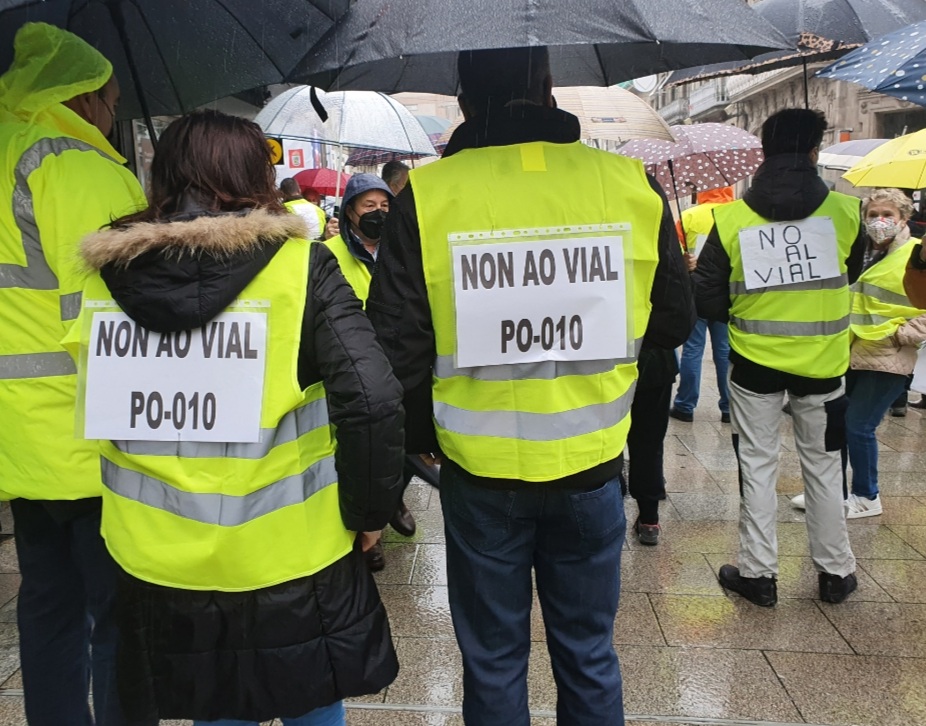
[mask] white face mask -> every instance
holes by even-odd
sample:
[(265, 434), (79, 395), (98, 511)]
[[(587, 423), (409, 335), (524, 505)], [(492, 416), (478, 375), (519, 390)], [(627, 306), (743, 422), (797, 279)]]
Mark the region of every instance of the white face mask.
[(891, 218), (879, 217), (867, 219), (865, 223), (867, 232), (872, 241), (878, 245), (897, 236), (902, 229), (903, 223), (897, 221)]

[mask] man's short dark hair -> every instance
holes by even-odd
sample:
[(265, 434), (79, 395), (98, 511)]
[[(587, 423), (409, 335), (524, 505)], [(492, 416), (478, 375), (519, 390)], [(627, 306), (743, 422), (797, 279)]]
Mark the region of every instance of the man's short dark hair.
[(399, 161), (388, 161), (383, 167), (381, 174), (381, 178), (389, 185), (403, 173), (408, 173), (411, 169), (406, 165)]
[(291, 198), (301, 197), (301, 190), (297, 181), (293, 178), (284, 178), (280, 184), (280, 189), (282, 193), (287, 200)]
[(541, 104), (544, 99), (544, 85), (550, 74), (549, 50), (544, 46), (464, 51), (458, 54), (458, 70), (461, 94), (476, 112), (481, 113), (490, 108), (499, 108), (514, 100), (526, 100)]
[(766, 157), (783, 154), (808, 154), (815, 148), (820, 147), (827, 124), (826, 118), (822, 112), (806, 109), (785, 109), (769, 117), (763, 124), (761, 134), (763, 151)]

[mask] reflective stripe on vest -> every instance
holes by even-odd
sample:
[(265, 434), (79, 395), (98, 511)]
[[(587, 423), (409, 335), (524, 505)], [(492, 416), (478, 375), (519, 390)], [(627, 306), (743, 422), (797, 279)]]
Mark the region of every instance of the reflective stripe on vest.
[(321, 490), (336, 483), (337, 477), (334, 457), (330, 456), (314, 463), (303, 472), (271, 483), (244, 496), (235, 496), (218, 493), (197, 493), (180, 490), (161, 480), (132, 470), (122, 468), (107, 459), (102, 458), (102, 475), (105, 486), (116, 494), (129, 500), (170, 513), (188, 520), (225, 527), (234, 527), (249, 523), (284, 507), (304, 503)]
[(455, 407), (438, 401), (434, 402), (434, 416), (437, 424), (448, 431), (466, 435), (502, 438), (541, 442), (552, 442), (592, 433), (618, 425), (630, 413), (636, 381), (616, 400), (606, 403), (600, 403), (556, 413), (530, 413), (518, 411), (473, 411)]
[(320, 399), (309, 403), (285, 415), (276, 428), (262, 428), (260, 432), (260, 441), (253, 443), (168, 442), (158, 441), (113, 441), (112, 444), (123, 453), (131, 455), (158, 456), (188, 458), (216, 458), (261, 459), (267, 456), (274, 447), (295, 441), (300, 437), (322, 427), (329, 426), (327, 399)]
[(484, 381), (539, 380), (551, 380), (567, 376), (588, 375), (607, 373), (617, 366), (635, 362), (642, 345), (642, 338), (635, 340), (635, 356), (631, 358), (571, 362), (567, 361), (545, 361), (536, 363), (462, 368), (455, 367), (453, 355), (437, 356), (434, 366), (434, 375), (438, 378), (464, 377)]
[(12, 203), (14, 220), (21, 234), (26, 258), (26, 266), (7, 263), (0, 264), (0, 288), (20, 288), (36, 290), (56, 290), (59, 281), (45, 259), (39, 228), (35, 218), (34, 199), (28, 180), (30, 175), (39, 168), (48, 156), (60, 154), (70, 150), (95, 152), (108, 159), (113, 160), (100, 150), (82, 141), (67, 137), (41, 138), (22, 154), (14, 170), (14, 186)]
[(76, 367), (73, 360), (67, 352), (55, 352), (53, 353), (41, 353), (19, 354), (0, 356), (0, 380), (8, 380), (72, 375), (76, 374)]
[(903, 324), (925, 313), (910, 303), (903, 286), (903, 279), (911, 250), (917, 241), (912, 240), (890, 251), (886, 256), (866, 270), (852, 287), (851, 325), (853, 334), (859, 338), (875, 341), (893, 336)]
[(814, 280), (796, 283), (792, 283), (775, 287), (767, 287), (747, 289), (745, 282), (739, 281), (735, 282), (731, 281), (729, 287), (731, 295), (756, 295), (768, 292), (786, 292), (840, 289), (848, 285), (848, 274), (842, 274), (838, 277), (822, 280)]
[(849, 364), (849, 315), (850, 303), (846, 262), (860, 226), (859, 199), (831, 192), (810, 217), (829, 217), (834, 227), (838, 274), (831, 279), (815, 280), (751, 289), (746, 288), (739, 234), (740, 230), (774, 223), (759, 215), (742, 200), (714, 208), (714, 216), (719, 238), (731, 262), (730, 291), (730, 347), (749, 361), (777, 370), (810, 378), (831, 378), (843, 375)]
[[(312, 244), (303, 240), (288, 240), (240, 295), (240, 300), (259, 300), (267, 303), (268, 343), (259, 441), (255, 443), (108, 441), (101, 442), (104, 508), (102, 531), (109, 550), (123, 570), (146, 582), (183, 589), (233, 591), (252, 590), (314, 574), (350, 552), (355, 535), (344, 528), (340, 513), (333, 436), (324, 389), (320, 382), (300, 391), (296, 370)], [(93, 275), (85, 289), (80, 319), (82, 345), (88, 344), (93, 310), (112, 299), (99, 275)]]
[[(427, 290), (435, 336), (433, 379), (434, 415), (439, 444), (447, 457), (474, 475), (544, 483), (578, 473), (617, 458), (626, 441), (636, 373), (635, 356), (604, 360), (552, 361), (468, 367), (456, 366), (456, 334), (450, 244), (455, 235), (480, 235), (485, 239), (514, 239), (518, 230), (527, 230), (543, 239), (544, 230), (581, 235), (581, 230), (625, 222), (632, 230), (624, 239), (626, 257), (633, 261), (626, 272), (632, 275), (628, 336), (639, 346), (649, 318), (649, 297), (658, 257), (657, 242), (662, 205), (637, 161), (574, 144), (534, 143), (466, 150), (410, 173), (417, 209)], [(601, 187), (615, 190), (613, 194), (601, 195)], [(543, 244), (526, 240), (517, 244)]]
[(791, 322), (756, 320), (747, 320), (731, 315), (730, 322), (743, 332), (760, 335), (790, 337), (829, 336), (838, 334), (848, 329), (850, 322), (850, 318), (848, 315), (838, 320), (818, 322)]

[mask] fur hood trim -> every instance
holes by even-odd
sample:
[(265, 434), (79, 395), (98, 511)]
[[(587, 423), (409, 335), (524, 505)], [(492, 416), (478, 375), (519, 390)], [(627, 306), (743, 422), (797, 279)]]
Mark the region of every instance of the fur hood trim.
[(161, 223), (143, 222), (119, 229), (108, 228), (89, 235), (81, 243), (81, 256), (90, 268), (97, 270), (108, 264), (127, 265), (140, 255), (156, 250), (163, 250), (167, 255), (206, 254), (216, 257), (224, 257), (251, 250), (267, 242), (296, 238), (305, 239), (308, 233), (304, 222), (300, 216), (293, 214), (273, 214), (263, 210), (255, 210), (246, 214), (204, 215), (188, 221), (174, 221)]

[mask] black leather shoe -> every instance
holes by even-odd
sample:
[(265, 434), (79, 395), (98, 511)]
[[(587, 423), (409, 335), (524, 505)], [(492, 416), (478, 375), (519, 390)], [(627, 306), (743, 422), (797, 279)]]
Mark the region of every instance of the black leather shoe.
[(383, 545), (381, 541), (365, 552), (364, 555), (368, 569), (372, 572), (378, 572), (384, 569), (386, 565)]
[(730, 418), (730, 413), (728, 412), (721, 412), (721, 422), (724, 423), (730, 423), (731, 419)]
[(830, 603), (837, 604), (844, 602), (849, 595), (858, 588), (857, 576), (853, 573), (843, 577), (826, 573), (819, 573), (818, 577), (820, 597), (822, 601)]
[(395, 531), (406, 537), (412, 537), (416, 531), (416, 523), (413, 516), (403, 501), (400, 504), (389, 523)]
[(674, 407), (670, 409), (669, 415), (673, 418), (680, 421), (689, 423), (693, 422), (693, 413), (681, 411)]
[(777, 584), (775, 579), (771, 577), (751, 578), (743, 577), (736, 566), (724, 565), (719, 569), (719, 581), (724, 588), (740, 595), (756, 605), (764, 607), (771, 607), (777, 604)]

